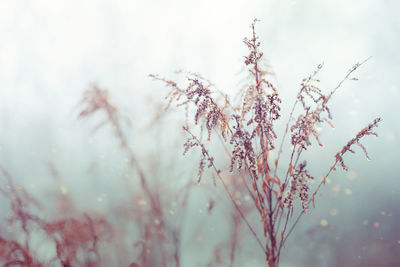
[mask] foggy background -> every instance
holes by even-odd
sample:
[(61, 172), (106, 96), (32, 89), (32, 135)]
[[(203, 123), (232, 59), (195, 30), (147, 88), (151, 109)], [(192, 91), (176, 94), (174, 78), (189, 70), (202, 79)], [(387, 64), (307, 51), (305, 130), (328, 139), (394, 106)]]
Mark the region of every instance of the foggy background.
[[(332, 183), (326, 185), (314, 211), (301, 221), (297, 235), (292, 236), (282, 256), (282, 266), (291, 266), (305, 255), (315, 255), (315, 266), (336, 266), (337, 260), (332, 255), (346, 249), (346, 245), (359, 248), (359, 253), (349, 256), (353, 261), (349, 266), (371, 264), (378, 266), (390, 266), (387, 259), (400, 256), (399, 202), (400, 184), (398, 169), (400, 161), (399, 121), (400, 79), (400, 56), (398, 52), (400, 37), (400, 4), (396, 1), (373, 0), (359, 1), (154, 1), (0, 1), (0, 162), (14, 178), (35, 196), (45, 201), (51, 191), (68, 190), (82, 209), (104, 210), (108, 202), (119, 198), (120, 183), (114, 176), (122, 176), (126, 168), (123, 156), (109, 126), (92, 133), (99, 120), (77, 120), (82, 92), (93, 82), (109, 90), (113, 101), (130, 120), (132, 125), (123, 125), (131, 145), (145, 165), (174, 166), (175, 176), (170, 178), (161, 167), (153, 174), (175, 186), (183, 185), (182, 180), (197, 179), (187, 162), (197, 162), (198, 152), (181, 157), (183, 136), (180, 126), (184, 116), (182, 112), (151, 126), (152, 121), (160, 105), (166, 105), (164, 98), (168, 90), (147, 76), (153, 72), (174, 79), (176, 70), (198, 71), (224, 92), (234, 95), (240, 87), (243, 58), (248, 53), (242, 41), (250, 32), (250, 24), (254, 18), (260, 19), (256, 29), (262, 43), (261, 47), (276, 75), (275, 79), (282, 99), (283, 124), (287, 119), (287, 113), (295, 99), (301, 80), (311, 74), (318, 64), (325, 63), (320, 73), (321, 87), (326, 92), (334, 88), (354, 64), (372, 56), (355, 74), (359, 81), (348, 81), (333, 97), (331, 107), (335, 129), (324, 127), (321, 131), (321, 139), (325, 146), (306, 156), (315, 175), (321, 177), (334, 161), (334, 154), (352, 137), (376, 117), (384, 119), (378, 128), (379, 138), (368, 137), (363, 141), (372, 159), (368, 162), (360, 149), (345, 158), (351, 172), (336, 171), (331, 177)], [(209, 241), (205, 238), (182, 255), (182, 266), (206, 266), (201, 255), (209, 255), (211, 247), (220, 237), (212, 233)], [(209, 197), (197, 192), (192, 196), (193, 218), (204, 218)], [(263, 255), (255, 253), (251, 258), (241, 258), (242, 266), (263, 266)], [(223, 220), (215, 213), (203, 229), (223, 228)], [(49, 165), (57, 167), (61, 178), (56, 182), (49, 172)], [(378, 252), (371, 244), (384, 244), (386, 250)], [(8, 205), (3, 199), (0, 208), (6, 213)], [(377, 253), (375, 262), (362, 261)], [(213, 184), (205, 176), (204, 184)], [(317, 234), (309, 234), (315, 227)]]

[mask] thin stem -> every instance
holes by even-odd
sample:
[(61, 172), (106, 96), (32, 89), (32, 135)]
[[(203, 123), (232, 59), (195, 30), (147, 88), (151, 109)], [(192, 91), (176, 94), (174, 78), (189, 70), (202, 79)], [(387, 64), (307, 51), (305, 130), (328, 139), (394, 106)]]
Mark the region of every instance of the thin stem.
[[(248, 221), (238, 205), (235, 201), (233, 196), (230, 192), (228, 187), (223, 179), (220, 174), (220, 171), (216, 168), (215, 164), (211, 160), (211, 165), (215, 172), (218, 178), (222, 184), (224, 188), (224, 189), (228, 195), (234, 206), (249, 229), (255, 238), (257, 242), (261, 248), (264, 252), (266, 255), (266, 250), (263, 245), (261, 241), (258, 237), (255, 231)], [(187, 128), (183, 127), (184, 130), (189, 133), (192, 137), (201, 147), (203, 152), (204, 152), (208, 159), (212, 159), (211, 158), (203, 143), (201, 143), (199, 139)]]
[(329, 100), (334, 93), (335, 93), (338, 88), (340, 88), (343, 83), (347, 80), (348, 80), (349, 76), (356, 70), (370, 59), (372, 58), (371, 56), (367, 58), (360, 63), (355, 64), (349, 71), (347, 74), (331, 92), (328, 97), (327, 100)]
[[(337, 163), (338, 163), (338, 161), (337, 159), (333, 165), (332, 165), (327, 173), (324, 177), (322, 181), (321, 181), (316, 189), (312, 195), (312, 197), (309, 201), (308, 204), (309, 204), (315, 200), (315, 197), (319, 190), (321, 186), (321, 185), (325, 183), (325, 180), (335, 168)], [(301, 217), (303, 216), (304, 212), (302, 211), (297, 218), (290, 229), (288, 233), (285, 237), (282, 243), (286, 243), (285, 242), (292, 232), (294, 228), (297, 224)]]
[[(289, 115), (288, 121), (287, 121), (284, 133), (282, 137), (278, 153), (277, 157), (276, 161), (277, 160), (276, 166), (274, 172), (274, 176), (272, 177), (275, 177), (278, 169), (278, 165), (279, 163), (280, 157), (283, 151), (283, 146), (286, 139), (286, 135), (287, 135), (289, 129), (289, 125), (293, 115), (295, 109), (299, 101), (297, 97), (292, 107), (292, 109)], [(314, 71), (312, 75), (311, 74), (307, 80), (307, 83), (311, 81), (318, 73), (321, 68), (323, 67), (323, 63), (319, 65), (317, 70)], [(300, 95), (306, 85), (303, 85), (298, 94), (299, 95)]]

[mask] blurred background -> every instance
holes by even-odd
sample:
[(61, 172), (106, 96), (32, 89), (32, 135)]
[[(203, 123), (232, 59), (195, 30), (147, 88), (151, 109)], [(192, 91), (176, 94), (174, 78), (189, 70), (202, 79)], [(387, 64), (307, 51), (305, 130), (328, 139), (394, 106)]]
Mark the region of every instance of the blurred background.
[[(116, 210), (118, 203), (131, 203), (146, 206), (139, 196), (137, 176), (128, 174), (128, 159), (110, 125), (93, 130), (104, 118), (104, 114), (96, 114), (91, 118), (78, 119), (83, 92), (94, 83), (109, 91), (110, 101), (116, 105), (125, 119), (121, 125), (130, 146), (151, 181), (160, 186), (156, 191), (177, 192), (191, 181), (196, 181), (198, 152), (182, 157), (184, 137), (181, 126), (184, 121), (184, 112), (164, 112), (166, 88), (147, 76), (152, 73), (176, 80), (176, 70), (199, 72), (224, 92), (235, 95), (241, 87), (244, 56), (248, 54), (242, 40), (251, 33), (250, 24), (254, 18), (261, 19), (256, 28), (266, 57), (275, 74), (274, 78), (283, 99), (281, 133), (302, 79), (311, 74), (318, 64), (325, 64), (319, 75), (322, 90), (332, 90), (356, 62), (373, 57), (353, 75), (360, 80), (346, 82), (332, 99), (331, 107), (335, 129), (323, 127), (320, 132), (324, 147), (311, 150), (306, 156), (316, 177), (322, 176), (333, 162), (335, 153), (362, 128), (378, 116), (384, 119), (378, 129), (379, 138), (368, 137), (364, 141), (372, 160), (368, 162), (360, 149), (345, 158), (351, 171), (336, 171), (322, 191), (316, 208), (301, 220), (295, 233), (288, 242), (282, 255), (281, 266), (400, 266), (400, 230), (399, 222), (400, 179), (398, 169), (400, 161), (400, 126), (399, 122), (400, 80), (400, 56), (398, 52), (400, 33), (399, 3), (393, 0), (337, 1), (253, 1), (155, 1), (80, 1), (0, 1), (0, 163), (10, 174), (15, 182), (44, 204), (41, 209), (43, 216), (50, 219), (60, 206), (54, 205), (67, 195), (76, 214), (87, 212), (105, 213)], [(179, 208), (179, 201), (170, 199), (165, 205), (171, 223), (176, 226), (183, 222), (181, 266), (230, 266), (222, 254), (220, 261), (210, 263), (219, 247), (224, 248), (223, 242), (229, 238), (230, 215), (224, 213), (231, 204), (218, 185), (214, 188), (210, 173), (201, 183), (192, 187), (185, 219), (173, 216)], [(234, 266), (265, 266), (264, 257), (244, 228)], [(125, 241), (126, 259), (108, 258), (110, 266), (125, 266), (134, 261), (138, 247), (133, 245), (141, 235), (130, 229), (131, 239)], [(9, 202), (2, 198), (0, 205), (1, 214), (5, 218), (9, 211)], [(116, 222), (124, 212), (122, 208), (113, 215)], [(2, 229), (7, 229), (7, 221), (1, 221)], [(45, 246), (39, 254), (50, 254)], [(258, 216), (250, 215), (256, 225)]]

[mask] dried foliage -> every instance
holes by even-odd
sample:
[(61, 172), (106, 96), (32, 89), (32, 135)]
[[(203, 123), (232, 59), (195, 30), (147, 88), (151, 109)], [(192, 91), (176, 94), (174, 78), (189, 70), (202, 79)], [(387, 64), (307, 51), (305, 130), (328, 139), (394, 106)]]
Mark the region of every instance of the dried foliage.
[[(137, 158), (135, 151), (131, 148), (122, 128), (122, 120), (127, 120), (118, 112), (119, 108), (110, 101), (109, 92), (96, 85), (91, 85), (84, 93), (80, 103), (81, 109), (78, 118), (91, 118), (96, 112), (106, 116), (94, 130), (98, 130), (102, 126), (108, 124), (113, 128), (116, 139), (120, 145), (121, 149), (127, 156), (132, 178), (139, 178), (139, 187), (129, 191), (129, 203), (119, 203), (106, 217), (93, 212), (75, 215), (79, 212), (66, 193), (59, 196), (56, 214), (46, 214), (46, 210), (42, 210), (39, 202), (20, 186), (15, 186), (10, 174), (0, 164), (0, 178), (4, 178), (4, 183), (0, 188), (0, 192), (9, 202), (11, 212), (7, 222), (8, 231), (0, 227), (0, 265), (5, 266), (64, 266), (104, 266), (118, 262), (124, 266), (175, 266), (179, 267), (181, 263), (181, 234), (188, 200), (193, 183), (191, 181), (178, 192), (170, 191), (147, 172)], [(38, 235), (45, 236), (43, 243), (55, 252), (53, 258), (49, 260), (44, 260), (39, 257), (44, 252), (38, 252), (36, 243)], [(50, 173), (58, 180), (60, 175), (54, 166), (50, 164)], [(171, 211), (171, 202), (177, 202), (176, 211)], [(132, 240), (128, 247), (124, 243), (128, 239)], [(151, 166), (150, 170), (156, 170), (158, 166)], [(128, 252), (123, 255), (120, 250)]]
[(171, 200), (177, 200), (180, 204), (179, 209), (174, 216), (182, 220), (186, 212), (186, 205), (192, 184), (191, 182), (183, 188), (182, 192), (171, 192), (164, 188), (161, 183), (151, 184), (151, 180), (146, 173), (145, 169), (139, 161), (135, 152), (131, 147), (121, 127), (121, 120), (123, 119), (117, 111), (116, 105), (112, 104), (108, 97), (108, 91), (100, 88), (94, 84), (85, 92), (81, 103), (86, 106), (78, 117), (84, 117), (89, 116), (98, 110), (102, 110), (108, 118), (101, 124), (108, 123), (114, 128), (116, 139), (120, 142), (122, 150), (128, 156), (131, 169), (136, 172), (136, 176), (140, 182), (140, 188), (134, 191), (136, 203), (139, 203), (129, 215), (130, 224), (134, 218), (134, 223), (141, 237), (133, 243), (133, 248), (139, 252), (135, 262), (131, 266), (149, 266), (160, 266), (164, 267), (173, 265), (178, 267), (180, 266), (181, 234), (181, 227), (179, 223), (169, 221), (167, 216), (171, 210), (169, 207)]
[(343, 159), (343, 155), (347, 152), (355, 153), (355, 151), (351, 148), (354, 144), (360, 146), (363, 151), (364, 152), (367, 159), (370, 160), (370, 158), (367, 151), (365, 147), (361, 142), (360, 144), (360, 139), (368, 135), (373, 135), (377, 136), (379, 135), (375, 132), (371, 130), (374, 130), (372, 129), (378, 126), (378, 124), (381, 120), (381, 118), (376, 118), (373, 122), (369, 124), (364, 128), (342, 148), (342, 150), (337, 153), (335, 157), (336, 157), (336, 162), (340, 163), (341, 167), (345, 170), (348, 170), (348, 168), (345, 164)]
[[(105, 218), (101, 216), (92, 217), (87, 214), (83, 217), (70, 218), (51, 221), (44, 219), (37, 215), (38, 212), (34, 212), (30, 206), (34, 205), (38, 206), (38, 202), (33, 197), (29, 196), (23, 188), (14, 186), (11, 176), (1, 165), (0, 169), (6, 185), (5, 189), (0, 189), (0, 192), (9, 200), (11, 209), (11, 214), (8, 219), (9, 225), (15, 234), (14, 238), (0, 236), (0, 262), (4, 262), (4, 266), (48, 266), (49, 264), (58, 263), (62, 266), (99, 266), (101, 259), (98, 249), (98, 242), (108, 236), (112, 233), (112, 228)], [(56, 254), (54, 258), (48, 262), (40, 262), (34, 248), (30, 245), (33, 239), (33, 235), (39, 233), (43, 233), (55, 248)]]
[[(272, 74), (262, 62), (263, 54), (260, 50), (261, 44), (255, 30), (256, 20), (251, 25), (252, 33), (250, 37), (243, 40), (249, 51), (244, 61), (251, 81), (243, 93), (241, 103), (236, 108), (227, 95), (223, 95), (223, 101), (213, 93), (220, 93), (212, 84), (200, 76), (186, 73), (187, 85), (181, 88), (176, 82), (154, 75), (149, 75), (154, 79), (162, 82), (172, 89), (167, 96), (169, 108), (174, 102), (178, 107), (184, 105), (186, 110), (193, 111), (193, 124), (186, 124), (183, 128), (189, 137), (184, 146), (184, 155), (193, 147), (200, 147), (201, 155), (199, 166), (199, 180), (206, 166), (215, 172), (241, 218), (246, 224), (264, 252), (268, 266), (277, 266), (283, 245), (301, 217), (309, 207), (310, 202), (314, 202), (316, 194), (326, 179), (339, 163), (347, 171), (347, 167), (343, 161), (343, 156), (347, 151), (354, 152), (351, 147), (355, 144), (360, 146), (367, 155), (365, 147), (360, 143), (360, 139), (368, 135), (377, 135), (372, 129), (378, 126), (379, 118), (362, 130), (336, 154), (334, 163), (311, 195), (309, 182), (315, 178), (309, 173), (306, 160), (299, 163), (302, 155), (312, 144), (312, 138), (322, 147), (317, 128), (325, 122), (333, 128), (331, 112), (328, 105), (334, 94), (346, 80), (358, 80), (350, 77), (366, 60), (353, 66), (347, 73), (343, 80), (330, 93), (324, 93), (318, 86), (319, 81), (316, 77), (323, 66), (319, 65), (316, 71), (302, 82), (283, 134), (275, 158), (269, 153), (277, 147), (277, 135), (275, 131), (275, 122), (281, 117), (280, 110), (281, 100), (277, 89), (272, 80)], [(260, 226), (251, 226), (240, 206), (238, 206), (221, 174), (225, 169), (218, 168), (210, 150), (200, 138), (204, 128), (207, 132), (209, 142), (214, 134), (219, 138), (228, 154), (231, 172), (235, 170), (243, 174), (251, 197), (262, 222)], [(290, 129), (291, 149), (289, 163), (283, 172), (284, 179), (278, 178), (278, 167), (283, 146)], [(291, 123), (296, 107), (300, 103), (302, 109), (292, 125)], [(298, 197), (301, 209), (297, 217), (294, 216), (295, 201)], [(195, 134), (195, 126), (200, 127), (200, 136)], [(258, 233), (261, 227), (263, 234), (263, 242)]]

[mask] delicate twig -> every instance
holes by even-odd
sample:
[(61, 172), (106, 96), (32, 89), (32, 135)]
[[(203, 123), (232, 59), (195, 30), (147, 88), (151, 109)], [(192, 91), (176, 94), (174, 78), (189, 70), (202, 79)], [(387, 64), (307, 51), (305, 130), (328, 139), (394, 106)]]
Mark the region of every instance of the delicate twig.
[[(267, 252), (266, 251), (264, 247), (253, 228), (248, 221), (234, 199), (233, 195), (229, 191), (228, 187), (223, 179), (220, 174), (220, 170), (216, 168), (216, 167), (213, 161), (211, 161), (212, 168), (213, 168), (218, 178), (222, 184), (231, 201), (243, 220), (255, 238), (257, 242), (265, 254)], [(183, 127), (183, 128), (187, 133), (191, 135), (192, 138), (196, 140), (198, 144), (202, 149), (202, 150), (206, 155), (208, 159), (212, 159), (211, 158), (209, 154), (204, 145), (200, 141), (187, 127)]]

